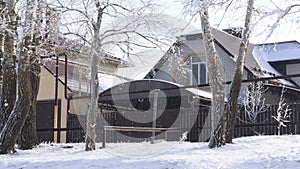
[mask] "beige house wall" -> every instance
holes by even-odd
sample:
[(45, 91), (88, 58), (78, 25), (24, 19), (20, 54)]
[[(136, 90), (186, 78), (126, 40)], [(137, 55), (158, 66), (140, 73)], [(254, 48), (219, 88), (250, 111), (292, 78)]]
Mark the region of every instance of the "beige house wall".
[(85, 115), (87, 114), (89, 101), (90, 99), (88, 98), (84, 98), (86, 99), (77, 99), (71, 100), (70, 105), (70, 113), (73, 114), (81, 115)]
[[(47, 70), (42, 66), (41, 67), (41, 71), (40, 80), (39, 91), (37, 99), (39, 101), (55, 100), (55, 77)], [(61, 125), (60, 123), (61, 128), (66, 128), (67, 126), (67, 101), (64, 97), (64, 84), (62, 84), (59, 80), (58, 85), (58, 99), (61, 100)], [(62, 143), (65, 143), (66, 141), (66, 131), (62, 131), (60, 135), (60, 140), (58, 140)], [(56, 126), (56, 124), (53, 125)]]
[[(55, 86), (56, 80), (54, 75), (50, 72), (43, 66), (41, 66), (40, 82), (39, 89), (38, 98), (37, 96), (38, 101), (44, 101), (55, 100)], [(65, 86), (60, 80), (58, 83), (58, 100), (61, 100), (61, 120), (60, 127), (63, 128), (67, 128), (67, 111), (68, 106), (67, 99), (65, 99)], [(75, 99), (70, 101), (70, 108), (69, 113), (74, 114), (83, 115), (87, 113), (88, 107), (89, 99)], [(109, 62), (105, 63), (99, 64), (99, 71), (107, 72), (107, 73), (111, 74), (115, 74), (118, 69), (117, 65), (116, 65)], [(65, 143), (67, 135), (66, 136), (66, 131), (61, 131), (60, 134), (60, 140), (58, 140), (62, 143)], [(57, 125), (57, 118), (54, 117), (54, 129)], [(54, 132), (54, 140), (56, 137), (58, 132)], [(72, 92), (68, 90), (68, 95)], [(74, 97), (80, 96), (77, 94)], [(77, 66), (80, 67), (80, 65)]]

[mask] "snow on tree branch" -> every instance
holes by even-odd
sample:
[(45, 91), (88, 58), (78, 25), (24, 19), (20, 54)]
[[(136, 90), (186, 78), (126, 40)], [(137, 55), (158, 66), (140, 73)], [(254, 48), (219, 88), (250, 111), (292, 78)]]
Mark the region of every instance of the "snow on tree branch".
[(182, 6), (183, 4), (183, 9), (182, 13), (184, 17), (191, 16), (192, 16), (193, 19), (199, 12), (203, 12), (207, 9), (212, 8), (217, 8), (221, 7), (226, 4), (227, 4), (227, 8), (231, 5), (233, 0), (197, 0), (181, 0)]
[(261, 113), (265, 112), (269, 106), (265, 104), (265, 98), (262, 97), (263, 95), (268, 89), (264, 87), (264, 86), (263, 82), (259, 81), (260, 82), (254, 82), (249, 84), (248, 87), (245, 92), (245, 96), (242, 101), (244, 109), (245, 116), (245, 120), (244, 122), (252, 124), (256, 124), (257, 122), (257, 116)]
[(281, 135), (281, 127), (286, 127), (286, 123), (290, 122), (291, 112), (292, 114), (292, 109), (291, 109), (289, 104), (288, 104), (283, 96), (283, 95), (285, 91), (283, 85), (282, 89), (278, 106), (276, 113), (276, 115), (272, 116), (277, 122), (278, 123), (277, 130), (278, 135)]
[[(53, 0), (53, 2), (49, 5), (58, 10), (60, 17), (61, 16), (59, 30), (63, 36), (63, 37), (77, 43), (81, 41), (84, 44), (91, 47), (91, 40), (93, 37), (93, 32), (94, 28), (98, 28), (97, 24), (101, 22), (101, 29), (99, 35), (99, 42), (102, 48), (110, 51), (114, 50), (118, 57), (122, 57), (122, 53), (127, 55), (131, 52), (125, 49), (133, 49), (134, 46), (147, 49), (148, 48), (156, 48), (164, 50), (167, 46), (170, 47), (170, 40), (168, 36), (162, 37), (158, 32), (167, 32), (167, 29), (170, 29), (162, 18), (159, 7), (154, 0), (142, 0), (133, 2), (129, 1), (120, 1), (116, 0), (112, 1), (77, 1), (79, 2), (72, 1), (68, 2), (63, 0)], [(101, 21), (98, 21), (96, 16), (98, 12), (102, 13)], [(163, 31), (157, 27), (164, 29)]]
[(298, 1), (288, 1), (284, 2), (288, 5), (283, 5), (278, 3), (281, 1), (271, 1), (271, 2), (270, 6), (259, 6), (255, 9), (257, 21), (256, 21), (255, 25), (258, 25), (262, 23), (267, 24), (267, 28), (263, 30), (259, 31), (261, 32), (256, 35), (259, 36), (266, 34), (266, 39), (269, 39), (284, 22), (285, 24), (290, 22), (291, 24), (296, 25), (299, 21), (300, 15), (300, 1), (296, 0)]

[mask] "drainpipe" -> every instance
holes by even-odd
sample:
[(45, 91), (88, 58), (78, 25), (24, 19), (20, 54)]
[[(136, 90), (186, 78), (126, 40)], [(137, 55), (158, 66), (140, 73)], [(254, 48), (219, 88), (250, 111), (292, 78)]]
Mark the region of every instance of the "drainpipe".
[(68, 84), (67, 86), (68, 82), (68, 72), (67, 74), (68, 70), (68, 66), (67, 68), (68, 62), (68, 58), (66, 54), (64, 53), (62, 54), (60, 54), (60, 56), (64, 56), (65, 58), (65, 82), (64, 95), (65, 99), (69, 101), (71, 100), (78, 99), (90, 98), (90, 96), (81, 96), (73, 97), (72, 93), (70, 96), (68, 96), (67, 92), (68, 94), (68, 86), (67, 88)]
[[(65, 57), (65, 86), (64, 90), (65, 88), (64, 95), (65, 99), (69, 100), (68, 101), (72, 99), (72, 95), (68, 96), (67, 94), (68, 90), (67, 83), (68, 85), (67, 81), (68, 75), (68, 66), (67, 68), (68, 62), (68, 58), (66, 54), (64, 52), (63, 56)], [(67, 111), (69, 111), (68, 109)]]
[[(67, 65), (68, 59), (66, 54), (65, 53), (61, 53), (61, 54), (56, 55), (56, 62), (55, 75), (56, 73), (55, 80), (55, 97), (54, 114), (54, 129), (58, 129), (58, 119), (59, 115), (58, 110), (58, 91), (59, 77), (58, 79), (59, 71), (59, 58), (60, 56), (64, 56), (65, 58), (65, 87), (64, 96), (67, 101), (67, 114), (70, 110), (70, 100), (72, 100), (72, 95), (70, 96), (67, 95), (67, 89), (68, 91), (67, 84)], [(58, 130), (54, 131), (54, 143), (57, 143), (58, 141)]]
[(68, 88), (67, 86), (68, 82), (67, 84), (68, 74), (68, 66), (67, 68), (68, 64), (68, 58), (66, 54), (65, 53), (61, 54), (65, 57), (65, 68), (64, 66), (65, 70), (64, 69), (65, 73), (65, 85), (64, 92), (64, 96), (67, 101), (67, 113), (71, 112), (70, 111), (70, 102), (73, 98), (72, 93), (69, 97), (68, 94)]
[[(58, 125), (58, 71), (59, 61), (59, 57), (60, 56), (56, 55), (55, 76), (55, 98), (54, 113), (54, 129), (57, 129)], [(57, 141), (57, 135), (58, 137), (57, 131), (54, 131), (54, 143), (57, 143), (58, 139)]]

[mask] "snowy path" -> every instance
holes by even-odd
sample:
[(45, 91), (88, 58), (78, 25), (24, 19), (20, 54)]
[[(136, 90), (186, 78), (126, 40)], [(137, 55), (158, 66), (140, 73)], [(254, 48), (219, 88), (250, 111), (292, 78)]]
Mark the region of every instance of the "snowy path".
[[(117, 156), (101, 149), (93, 152), (84, 152), (84, 144), (72, 144), (74, 148), (65, 149), (63, 144), (55, 144), (52, 146), (49, 144), (43, 144), (37, 149), (24, 151), (18, 150), (18, 154), (8, 155), (0, 155), (0, 169), (34, 169), (38, 168), (49, 169), (71, 169), (78, 168), (82, 169), (86, 168), (91, 169), (97, 168), (106, 169), (116, 169), (120, 168), (125, 169), (183, 169), (224, 168), (250, 169), (263, 168), (276, 168), (280, 169), (287, 168), (295, 169), (300, 168), (300, 135), (291, 135), (289, 136), (261, 136), (240, 138), (234, 140), (235, 144), (228, 145), (217, 149), (209, 149), (206, 143), (186, 143), (178, 144), (172, 149), (162, 154), (147, 158), (132, 158)], [(120, 148), (129, 152), (137, 147), (138, 143), (120, 143), (117, 145), (108, 144), (111, 148), (108, 146), (107, 150)], [(143, 143), (145, 148), (151, 149), (150, 143)], [(169, 144), (165, 142), (164, 144)]]

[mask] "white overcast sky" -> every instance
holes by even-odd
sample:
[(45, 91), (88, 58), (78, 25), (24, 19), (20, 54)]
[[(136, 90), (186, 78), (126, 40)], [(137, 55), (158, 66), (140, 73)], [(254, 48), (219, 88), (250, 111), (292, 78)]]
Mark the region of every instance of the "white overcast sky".
[[(269, 32), (270, 28), (269, 28), (277, 18), (277, 15), (273, 15), (256, 24), (253, 24), (252, 29), (253, 34), (250, 40), (253, 43), (258, 43), (273, 42), (293, 40), (297, 40), (300, 42), (300, 7), (295, 8), (295, 10), (298, 10), (298, 13), (294, 13), (285, 17), (280, 23), (280, 24), (269, 38), (266, 38)], [(225, 16), (223, 11), (219, 10), (216, 12), (213, 10), (210, 11), (211, 24), (219, 29), (231, 27), (242, 26), (244, 18), (245, 12), (245, 8), (240, 8), (239, 6), (239, 10), (233, 9), (228, 10)], [(295, 3), (300, 4), (300, 0), (272, 0), (262, 0), (256, 0), (255, 3), (256, 9), (265, 10), (275, 10), (277, 9), (273, 2), (277, 4), (280, 9), (284, 9), (288, 6)], [(181, 18), (182, 18), (182, 3), (176, 0), (162, 0), (158, 3), (164, 4), (164, 12), (167, 14)], [(196, 18), (196, 21), (191, 22), (196, 28), (200, 28), (200, 24), (199, 19)], [(242, 1), (238, 1), (242, 4), (232, 4), (236, 6), (242, 5), (247, 6), (246, 1), (242, 2)], [(223, 18), (222, 22), (219, 22), (222, 20), (219, 18)], [(253, 18), (256, 20), (258, 17)], [(183, 18), (187, 20), (187, 18)]]

